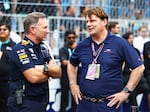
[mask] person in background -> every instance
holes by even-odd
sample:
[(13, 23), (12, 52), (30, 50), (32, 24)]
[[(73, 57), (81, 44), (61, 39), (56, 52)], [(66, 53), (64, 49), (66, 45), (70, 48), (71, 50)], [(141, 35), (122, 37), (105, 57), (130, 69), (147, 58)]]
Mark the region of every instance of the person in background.
[(9, 79), (9, 56), (12, 49), (15, 44), (10, 37), (11, 28), (10, 19), (2, 18), (0, 21), (0, 112), (8, 112), (7, 103), (7, 99), (9, 95), (9, 87), (8, 83)]
[(123, 0), (118, 0), (120, 1), (116, 0), (109, 1), (111, 2), (110, 5), (111, 3), (110, 16), (112, 18), (118, 18), (121, 16), (120, 13), (121, 15), (120, 11), (122, 11), (118, 9), (118, 5), (119, 7), (121, 3), (122, 5)]
[[(122, 112), (122, 103), (125, 101), (135, 88), (140, 80), (143, 74), (144, 66), (142, 61), (136, 52), (130, 44), (125, 40), (115, 35), (112, 35), (107, 29), (108, 21), (108, 17), (102, 8), (96, 7), (87, 11), (85, 16), (87, 25), (87, 29), (90, 35), (90, 36), (79, 43), (71, 56), (67, 66), (67, 70), (69, 79), (69, 83), (72, 95), (77, 104), (77, 112), (88, 112), (89, 110), (92, 112)], [(125, 86), (123, 84), (122, 66), (124, 61), (126, 61), (132, 70), (129, 80)], [(77, 68), (80, 63), (81, 66), (79, 76), (79, 84), (77, 84)]]
[(16, 26), (17, 28), (16, 23), (16, 18), (13, 16), (7, 17), (9, 16), (5, 16), (5, 14), (11, 14), (9, 13), (14, 14), (16, 13), (16, 4), (17, 0), (2, 0), (4, 1), (0, 3), (0, 8), (1, 6), (0, 12), (0, 16), (4, 19), (2, 20), (11, 19), (11, 29), (10, 36), (12, 40), (16, 43), (19, 43), (21, 41), (21, 37), (16, 33)]
[[(61, 19), (61, 24), (60, 29), (61, 31), (65, 31), (70, 29), (75, 30), (75, 22), (71, 19), (66, 19), (68, 20), (63, 19), (62, 21)], [(74, 6), (68, 6), (65, 13), (61, 16), (65, 17), (75, 17), (75, 10)]]
[[(56, 16), (62, 13), (59, 11), (61, 11), (60, 0), (39, 0), (37, 1), (38, 3), (35, 7), (36, 7), (35, 10), (39, 12), (42, 12), (46, 14), (46, 16)], [(37, 5), (40, 4), (42, 5)], [(33, 7), (35, 6), (31, 6)]]
[(145, 68), (144, 75), (147, 81), (149, 87), (148, 96), (148, 108), (149, 110), (147, 111), (150, 111), (150, 41), (146, 42), (144, 45), (143, 52), (144, 62)]
[(11, 39), (16, 43), (17, 43), (21, 42), (21, 38), (22, 40), (21, 36), (16, 33), (12, 31), (11, 30), (10, 35)]
[[(80, 20), (76, 22), (76, 24), (75, 31), (78, 37), (79, 37), (79, 41), (82, 41), (86, 36), (86, 31), (87, 33), (86, 28), (86, 21), (82, 20)], [(85, 14), (88, 9), (88, 7), (84, 6), (85, 7), (80, 7), (80, 15), (77, 17), (85, 18)]]
[(134, 16), (135, 14), (135, 19), (138, 20), (142, 19), (142, 15), (141, 12), (143, 11), (139, 10), (136, 10)]
[(120, 37), (121, 37), (119, 33), (120, 33), (120, 27), (118, 22), (114, 21), (110, 21), (108, 27), (108, 28), (112, 34), (114, 34)]
[[(76, 46), (76, 37), (77, 39), (75, 32), (72, 30), (67, 30), (65, 33), (64, 45), (61, 49), (60, 47), (59, 53), (59, 57), (61, 64), (62, 73), (62, 77), (60, 78), (61, 90), (61, 105), (60, 112), (64, 112), (68, 111), (66, 110), (69, 105), (69, 99), (70, 101), (69, 95), (71, 96), (69, 87), (69, 82), (67, 72), (67, 66), (70, 56), (71, 58), (72, 53), (74, 50)], [(72, 99), (71, 100), (71, 112), (75, 112), (76, 110), (76, 105), (73, 98), (71, 97)]]
[(135, 48), (137, 48), (140, 52), (142, 59), (143, 61), (143, 51), (144, 43), (148, 42), (150, 39), (148, 36), (148, 30), (146, 26), (141, 26), (138, 30), (138, 36), (133, 39), (133, 44)]
[(0, 9), (0, 17), (3, 16), (3, 13)]
[[(144, 93), (148, 91), (148, 85), (144, 76), (143, 75), (140, 81), (135, 90), (131, 93), (129, 97), (129, 101), (131, 106), (131, 110), (136, 107), (137, 109), (138, 110), (139, 110), (138, 107), (137, 99), (136, 98), (138, 94)], [(138, 49), (133, 46), (133, 39), (134, 39), (134, 36), (132, 32), (128, 32), (126, 33), (122, 36), (122, 37), (128, 41), (129, 43), (135, 50), (138, 54), (140, 57), (140, 51)], [(126, 85), (129, 79), (131, 72), (131, 71), (127, 63), (125, 61), (123, 68), (123, 74), (124, 84)]]
[(8, 16), (2, 16), (1, 20), (0, 18), (1, 22), (2, 20), (6, 21), (10, 21), (11, 22), (10, 25), (11, 23), (11, 28), (10, 37), (15, 43), (19, 43), (21, 40), (21, 38), (16, 32), (12, 31), (12, 17)]
[[(16, 10), (16, 1), (18, 0), (1, 0), (0, 3), (0, 16), (3, 16), (1, 15), (5, 16), (5, 14), (11, 14), (12, 15), (16, 13), (15, 10), (16, 12), (15, 8)], [(11, 16), (11, 31), (16, 32), (16, 26), (17, 28), (16, 24), (16, 21), (14, 16)]]
[(52, 58), (52, 57), (49, 52), (48, 47), (42, 42), (46, 39), (48, 32), (49, 34), (48, 24), (45, 13), (36, 12), (32, 12), (34, 13), (30, 13), (25, 17), (24, 24), (24, 30), (25, 36), (21, 42), (15, 45), (13, 49), (10, 54), (10, 61), (9, 59), (10, 67), (10, 78), (9, 83), (10, 91), (10, 95), (8, 99), (8, 112), (46, 112), (46, 107), (48, 103), (48, 98), (49, 93), (48, 80), (50, 77), (55, 78), (59, 78), (61, 75), (61, 70), (60, 68)]

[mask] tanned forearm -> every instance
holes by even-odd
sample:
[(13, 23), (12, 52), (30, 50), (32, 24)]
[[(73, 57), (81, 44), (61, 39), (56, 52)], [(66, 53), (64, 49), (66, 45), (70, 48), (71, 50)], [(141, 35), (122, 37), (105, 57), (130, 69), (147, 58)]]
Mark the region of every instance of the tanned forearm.
[(77, 84), (77, 68), (73, 66), (70, 62), (68, 62), (67, 69), (69, 81), (70, 85), (75, 84)]
[(38, 65), (33, 68), (30, 68), (24, 71), (23, 72), (24, 75), (27, 80), (31, 83), (40, 83), (44, 82), (48, 80), (49, 76), (45, 75), (44, 71), (43, 73), (43, 67), (45, 66), (41, 65)]
[(134, 90), (141, 79), (141, 78), (143, 74), (144, 69), (145, 69), (144, 65), (142, 65), (138, 67), (133, 70), (132, 71), (130, 75), (129, 81), (128, 82), (126, 86), (127, 87), (132, 91)]

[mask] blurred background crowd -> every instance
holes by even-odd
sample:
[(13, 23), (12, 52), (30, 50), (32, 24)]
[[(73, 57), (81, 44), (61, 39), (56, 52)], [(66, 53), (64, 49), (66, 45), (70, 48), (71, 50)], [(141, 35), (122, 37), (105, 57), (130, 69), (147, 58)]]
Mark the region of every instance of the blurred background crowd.
[[(59, 50), (64, 44), (65, 32), (69, 30), (73, 30), (75, 32), (77, 39), (76, 37), (76, 42), (82, 41), (82, 40), (88, 36), (88, 34), (86, 30), (86, 23), (84, 19), (84, 13), (90, 8), (98, 6), (98, 7), (102, 7), (106, 12), (108, 14), (110, 23), (109, 24), (109, 29), (112, 33), (116, 34), (121, 37), (123, 36), (126, 39), (130, 38), (129, 37), (130, 32), (133, 36), (132, 40), (137, 37), (142, 37), (143, 41), (136, 39), (136, 42), (133, 40), (132, 44), (139, 50), (141, 54), (141, 58), (143, 58), (143, 47), (145, 42), (150, 41), (149, 36), (150, 38), (150, 20), (149, 22), (150, 14), (150, 0), (0, 0), (0, 19), (4, 17), (9, 17), (11, 20), (11, 38), (17, 43), (19, 42), (24, 35), (23, 22), (25, 16), (29, 13), (34, 11), (43, 12), (47, 15), (47, 19), (49, 23), (49, 32), (50, 30), (47, 40), (48, 44), (51, 46), (54, 56), (59, 60)], [(55, 89), (57, 88), (58, 89), (50, 93), (54, 94), (57, 93), (57, 94), (60, 92), (60, 88), (59, 84), (56, 84), (54, 88), (51, 89)], [(56, 108), (55, 111), (60, 109), (54, 107), (52, 108)], [(57, 97), (57, 95), (52, 95), (54, 96), (52, 97)], [(53, 101), (55, 101), (55, 98), (52, 98)], [(52, 105), (55, 106), (57, 105)]]

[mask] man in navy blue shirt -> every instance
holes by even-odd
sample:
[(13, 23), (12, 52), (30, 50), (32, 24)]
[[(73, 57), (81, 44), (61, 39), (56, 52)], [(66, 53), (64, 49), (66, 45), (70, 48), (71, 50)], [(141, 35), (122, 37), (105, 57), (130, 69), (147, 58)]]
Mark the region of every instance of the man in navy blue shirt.
[[(107, 30), (108, 22), (108, 17), (104, 10), (97, 7), (92, 9), (88, 10), (85, 16), (87, 25), (87, 29), (91, 37), (86, 38), (85, 40), (78, 44), (70, 59), (70, 61), (68, 64), (68, 72), (70, 87), (73, 96), (77, 104), (77, 112), (90, 112), (88, 111), (95, 112), (121, 112), (122, 108), (121, 104), (127, 99), (130, 94), (135, 88), (141, 78), (144, 70), (144, 66), (140, 58), (131, 45), (127, 41), (112, 34)], [(128, 83), (123, 88), (122, 67), (124, 61), (126, 61), (132, 70)], [(79, 77), (80, 81), (78, 86), (77, 84), (77, 71), (76, 69), (79, 64), (81, 65)]]
[(10, 55), (10, 96), (8, 99), (8, 111), (11, 112), (46, 112), (46, 105), (48, 102), (48, 81), (49, 77), (56, 78), (60, 77), (61, 75), (61, 70), (60, 68), (50, 56), (48, 51), (44, 46), (42, 41), (46, 39), (47, 35), (49, 32), (48, 25), (45, 14), (37, 12), (34, 12), (27, 15), (24, 22), (24, 30), (26, 35), (22, 41), (14, 47)]

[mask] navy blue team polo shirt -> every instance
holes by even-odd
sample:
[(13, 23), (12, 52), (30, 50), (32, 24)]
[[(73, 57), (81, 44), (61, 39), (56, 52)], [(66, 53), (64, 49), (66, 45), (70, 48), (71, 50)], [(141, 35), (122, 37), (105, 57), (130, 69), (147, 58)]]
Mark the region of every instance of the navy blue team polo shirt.
[(95, 80), (90, 80), (85, 78), (87, 73), (88, 67), (88, 65), (92, 63), (93, 59), (93, 56), (91, 44), (93, 41), (94, 45), (96, 51), (98, 49), (100, 45), (97, 45), (92, 39), (92, 37), (89, 37), (84, 40), (80, 43), (79, 43), (77, 47), (73, 53), (70, 59), (70, 61), (73, 66), (79, 66), (77, 65), (81, 64), (81, 70), (79, 76), (80, 82), (79, 80), (80, 89), (82, 93), (82, 94), (93, 97), (106, 97), (122, 90), (123, 86), (122, 67), (123, 62), (126, 61), (129, 65), (130, 68), (133, 69), (139, 66), (143, 63), (138, 55), (131, 45), (125, 40), (124, 39), (108, 33), (107, 37), (104, 41), (104, 46), (101, 51), (97, 61), (100, 65), (100, 78)]
[(16, 45), (13, 49), (10, 55), (10, 88), (10, 92), (13, 93), (14, 93), (14, 91), (20, 88), (19, 82), (21, 81), (21, 82), (25, 84), (25, 95), (30, 96), (40, 96), (46, 94), (46, 93), (48, 90), (48, 81), (46, 81), (42, 83), (37, 84), (33, 84), (27, 81), (22, 73), (24, 71), (27, 69), (32, 68), (36, 65), (42, 65), (46, 62), (44, 62), (44, 58), (41, 52), (41, 46), (34, 43), (26, 37), (22, 40), (22, 42)]

